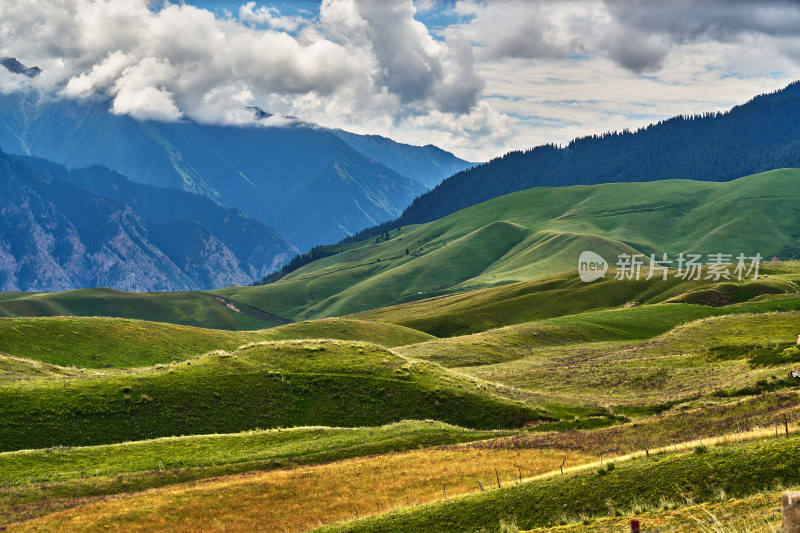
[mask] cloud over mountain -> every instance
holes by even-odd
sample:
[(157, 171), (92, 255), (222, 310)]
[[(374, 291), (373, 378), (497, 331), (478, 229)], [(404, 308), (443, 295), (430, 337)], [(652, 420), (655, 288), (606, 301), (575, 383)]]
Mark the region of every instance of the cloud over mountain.
[(189, 5), (168, 4), (155, 9), (145, 0), (45, 0), (36, 2), (25, 0), (0, 5), (0, 53), (43, 68), (42, 76), (26, 82), (68, 97), (99, 97), (112, 99), (112, 112), (144, 119), (177, 120), (185, 116), (207, 122), (237, 122), (251, 119), (236, 110), (251, 104), (289, 114), (302, 107), (302, 100), (321, 98), (345, 110), (378, 109), (391, 115), (423, 113), (433, 110), (464, 113), (475, 107), (483, 82), (474, 72), (471, 48), (461, 40), (454, 45), (434, 39), (422, 23), (414, 19), (416, 10), (411, 1), (391, 3), (347, 0), (324, 0), (317, 20), (281, 16), (274, 8), (256, 7), (254, 2), (244, 3), (238, 17), (221, 17)]

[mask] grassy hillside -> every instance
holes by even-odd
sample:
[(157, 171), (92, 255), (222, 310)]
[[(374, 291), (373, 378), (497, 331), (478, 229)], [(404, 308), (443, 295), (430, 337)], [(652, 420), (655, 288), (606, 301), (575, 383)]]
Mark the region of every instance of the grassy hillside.
[(341, 341), (286, 341), (246, 346), (234, 352), (214, 352), (185, 362), (132, 371), (86, 372), (85, 376), (10, 382), (0, 388), (0, 450), (100, 444), (177, 435), (243, 431), (258, 428), (316, 425), (345, 426), (379, 425), (406, 419), (434, 419), (468, 427), (483, 428), (517, 427), (546, 415), (541, 411), (499, 397), (486, 386), (427, 362), (406, 359), (376, 345)]
[(750, 176), (726, 183), (693, 182), (684, 180), (530, 189), (487, 201), (428, 224), (400, 228), (357, 247), (304, 266), (275, 283), (261, 287), (220, 289), (216, 294), (268, 309), (279, 315), (299, 319), (351, 313), (442, 294), (537, 278), (575, 268), (580, 251), (592, 249), (613, 265), (619, 252), (668, 253), (674, 260), (679, 252), (776, 255), (786, 246), (797, 246), (796, 228), (800, 222), (797, 187), (800, 170), (786, 169)]
[(136, 320), (93, 317), (50, 317), (46, 318), (0, 318), (0, 353), (7, 354), (57, 365), (84, 368), (123, 367), (138, 367), (183, 360), (216, 349), (234, 349), (248, 342), (264, 339), (258, 333), (222, 331)]
[[(764, 173), (725, 183), (673, 181), (530, 189), (488, 201), (427, 224), (400, 228), (357, 245), (347, 245), (341, 253), (312, 262), (272, 284), (253, 287), (230, 287), (209, 292), (144, 294), (95, 289), (52, 294), (11, 293), (0, 296), (0, 316), (106, 316), (148, 320), (219, 329), (260, 329), (298, 320), (344, 315), (447, 294), (537, 279), (543, 283), (509, 287), (507, 292), (487, 293), (474, 311), (484, 318), (467, 331), (461, 323), (471, 310), (456, 307), (446, 310), (448, 324), (422, 329), (438, 336), (468, 333), (545, 317), (542, 310), (555, 304), (562, 314), (619, 305), (634, 299), (650, 302), (691, 293), (691, 303), (727, 304), (764, 292), (798, 290), (759, 281), (739, 291), (729, 283), (667, 281), (622, 285), (612, 292), (602, 281), (583, 287), (573, 272), (547, 282), (546, 277), (576, 268), (580, 252), (591, 249), (614, 265), (618, 253), (668, 253), (674, 260), (679, 252), (776, 255), (797, 247), (797, 227), (800, 222), (797, 187), (800, 170), (789, 169)], [(586, 291), (587, 298), (556, 300), (557, 291), (538, 297), (531, 294), (562, 289)], [(779, 277), (800, 282), (800, 266), (791, 266)], [(390, 320), (419, 330), (428, 318), (413, 321)], [(493, 293), (504, 301), (514, 297), (511, 307), (491, 301)], [(764, 265), (764, 272), (779, 272), (782, 265)]]
[(763, 267), (763, 277), (755, 281), (731, 282), (715, 282), (711, 280), (687, 281), (671, 278), (666, 281), (660, 278), (633, 280), (602, 279), (589, 284), (581, 282), (573, 271), (524, 282), (433, 298), (411, 303), (377, 309), (356, 314), (355, 318), (400, 324), (442, 337), (469, 334), (503, 326), (623, 306), (627, 303), (650, 304), (665, 302), (678, 302), (720, 306), (746, 301), (758, 295), (796, 293), (800, 290), (800, 263), (781, 263), (781, 268), (769, 264)]
[(329, 319), (291, 324), (266, 330), (238, 332), (197, 328), (156, 322), (100, 317), (48, 317), (44, 318), (0, 318), (0, 353), (57, 365), (82, 368), (141, 367), (184, 360), (214, 350), (232, 350), (250, 342), (272, 340), (317, 339), (361, 340), (387, 347), (423, 342), (435, 338), (430, 335), (398, 325), (346, 319)]
[[(482, 530), (500, 532), (502, 523), (523, 529), (556, 525), (585, 518), (631, 513), (645, 506), (677, 506), (688, 500), (696, 503), (719, 501), (720, 497), (743, 497), (767, 490), (773, 490), (776, 485), (793, 486), (797, 483), (796, 471), (800, 466), (800, 437), (789, 437), (709, 447), (700, 446), (693, 451), (658, 455), (615, 464), (611, 463), (605, 468), (539, 480), (501, 489), (388, 513), (331, 527), (321, 528), (320, 532), (346, 531), (351, 532), (411, 532), (424, 531), (457, 532)], [(759, 468), (744, 467), (758, 463)]]
[[(717, 316), (758, 313), (800, 311), (800, 296), (774, 301), (763, 301), (723, 307), (711, 307), (693, 304), (672, 303), (593, 311), (492, 329), (484, 332), (428, 341), (423, 343), (399, 347), (396, 351), (410, 356), (434, 361), (447, 367), (477, 366), (519, 359), (540, 348), (554, 347), (613, 341), (624, 342), (649, 339), (667, 332), (676, 327), (699, 319)], [(791, 332), (782, 332), (782, 342), (791, 341)], [(759, 319), (752, 317), (743, 319), (754, 323)], [(700, 344), (708, 344), (710, 339), (699, 339)]]
[[(721, 397), (751, 394), (782, 387), (799, 385), (785, 381), (788, 370), (800, 363), (800, 351), (794, 346), (800, 319), (800, 313), (745, 314), (702, 319), (676, 328), (661, 336), (635, 344), (619, 341), (536, 346), (514, 350), (498, 351), (497, 359), (505, 356), (505, 361), (495, 362), (477, 360), (473, 362), (482, 365), (461, 369), (472, 375), (533, 392), (556, 401), (624, 406), (645, 406), (681, 402), (705, 396)], [(420, 357), (425, 357), (424, 344), (422, 349), (408, 351)], [(440, 355), (431, 358), (442, 360)]]
[(389, 348), (422, 342), (434, 339), (433, 335), (400, 325), (347, 318), (327, 318), (327, 319), (299, 322), (266, 330), (257, 333), (266, 340), (327, 339), (346, 340), (358, 340), (372, 343)]
[(373, 428), (336, 428), (314, 427), (254, 431), (236, 434), (206, 435), (166, 438), (100, 446), (48, 449), (0, 453), (0, 527), (14, 521), (33, 518), (62, 508), (80, 505), (84, 499), (139, 491), (152, 488), (247, 472), (275, 470), (353, 458), (484, 439), (504, 434), (497, 431), (475, 431), (431, 421), (404, 421), (399, 423)]
[(88, 316), (128, 318), (218, 329), (238, 330), (266, 328), (286, 323), (286, 321), (257, 308), (238, 302), (233, 302), (201, 292), (151, 293), (133, 293), (103, 288), (95, 288), (53, 293), (4, 293), (0, 298), (0, 317)]

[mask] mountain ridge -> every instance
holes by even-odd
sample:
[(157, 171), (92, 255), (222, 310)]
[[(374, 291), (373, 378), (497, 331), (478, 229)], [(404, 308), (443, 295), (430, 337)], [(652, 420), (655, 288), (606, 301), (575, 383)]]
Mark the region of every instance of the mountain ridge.
[[(100, 286), (135, 291), (152, 291), (209, 289), (232, 284), (247, 284), (274, 270), (296, 250), (272, 230), (234, 210), (227, 210), (207, 199), (188, 193), (134, 184), (121, 175), (98, 166), (72, 171), (46, 160), (27, 158), (15, 159), (0, 151), (0, 172), (3, 177), (3, 194), (0, 198), (0, 262), (3, 266), (0, 283), (3, 290), (48, 291)], [(125, 201), (124, 189), (132, 187), (140, 192), (138, 210)], [(194, 201), (195, 213), (188, 206)]]
[(414, 200), (400, 217), (359, 233), (356, 240), (382, 234), (388, 229), (436, 220), (470, 206), (507, 194), (535, 187), (681, 179), (704, 181), (729, 181), (745, 176), (775, 169), (800, 167), (800, 80), (772, 93), (760, 95), (727, 111), (689, 116), (681, 115), (651, 124), (634, 131), (611, 132), (574, 139), (565, 146), (546, 144), (523, 151), (513, 151), (490, 161), (456, 173)]
[(303, 251), (323, 242), (333, 242), (400, 215), (413, 198), (427, 190), (425, 185), (390, 168), (401, 163), (407, 168), (424, 169), (428, 184), (438, 183), (453, 168), (464, 167), (455, 156), (384, 139), (376, 143), (380, 146), (366, 155), (353, 148), (360, 137), (351, 135), (349, 144), (333, 131), (296, 121), (270, 127), (271, 114), (262, 110), (256, 125), (226, 126), (199, 123), (188, 120), (177, 122), (138, 121), (130, 117), (110, 114), (107, 101), (49, 100), (36, 92), (0, 94), (0, 148), (8, 153), (41, 157), (72, 168), (83, 168), (96, 164), (110, 168), (139, 183), (176, 188), (203, 195), (226, 207), (233, 207), (273, 228)]

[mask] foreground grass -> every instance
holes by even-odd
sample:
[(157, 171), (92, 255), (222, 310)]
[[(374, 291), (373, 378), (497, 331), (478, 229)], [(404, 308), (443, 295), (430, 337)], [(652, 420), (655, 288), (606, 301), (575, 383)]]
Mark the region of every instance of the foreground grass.
[(363, 531), (400, 532), (433, 531), (445, 532), (478, 531), (500, 531), (501, 522), (514, 524), (521, 529), (553, 526), (574, 521), (583, 517), (629, 515), (648, 503), (659, 502), (710, 502), (718, 500), (720, 494), (737, 499), (777, 487), (797, 485), (800, 466), (800, 437), (781, 438), (698, 448), (693, 451), (656, 455), (618, 463), (612, 467), (543, 479), (502, 489), (409, 509), (405, 509), (321, 529), (326, 532), (339, 531), (358, 532)]
[(526, 533), (617, 533), (628, 530), (632, 518), (639, 519), (643, 531), (665, 531), (707, 533), (778, 533), (781, 529), (781, 491), (774, 491), (736, 499), (725, 499), (727, 495), (721, 492), (716, 496), (724, 500), (695, 505), (678, 502), (663, 501), (653, 503), (643, 502), (637, 512), (630, 516), (594, 519), (588, 517), (578, 522), (562, 526), (531, 529)]
[[(129, 523), (142, 516), (131, 510), (148, 507), (144, 524), (151, 529), (173, 529), (161, 519), (161, 515), (172, 517), (185, 529), (215, 529), (207, 522), (210, 514), (222, 516), (233, 530), (246, 530), (266, 516), (277, 531), (298, 529), (443, 498), (445, 489), (449, 497), (495, 487), (499, 476), (502, 486), (542, 473), (594, 462), (595, 466), (668, 451), (692, 449), (701, 442), (706, 446), (771, 437), (776, 420), (782, 423), (785, 414), (793, 433), (800, 415), (800, 396), (784, 392), (763, 395), (720, 406), (705, 406), (602, 429), (560, 432), (528, 432), (492, 437), (498, 433), (469, 431), (431, 422), (409, 422), (386, 427), (348, 430), (314, 428), (264, 432), (230, 436), (191, 437), (67, 450), (44, 450), (0, 454), (0, 465), (13, 474), (10, 483), (21, 483), (1, 490), (10, 516), (20, 520), (91, 502), (75, 499), (129, 492), (254, 469), (272, 469), (372, 453), (384, 454), (347, 462), (332, 463), (320, 469), (300, 468), (265, 477), (260, 474), (216, 480), (200, 485), (184, 485), (130, 498), (127, 503), (99, 503), (88, 511), (71, 511), (66, 518), (45, 518), (41, 527), (47, 529), (59, 527), (102, 529), (118, 522), (129, 528)], [(138, 474), (98, 475), (91, 470), (99, 466), (124, 472), (128, 456), (130, 469), (153, 467)], [(222, 497), (245, 500), (247, 508), (218, 509)], [(390, 455), (385, 453), (449, 442), (464, 444)], [(223, 461), (216, 466), (169, 468), (194, 462)], [(290, 458), (285, 456), (307, 448), (309, 452)], [(235, 461), (270, 456), (274, 457), (259, 461)], [(26, 472), (42, 474), (40, 478), (26, 477)], [(62, 472), (60, 476), (46, 477), (52, 471)]]
[(77, 505), (84, 499), (139, 491), (152, 488), (244, 472), (270, 470), (456, 443), (495, 437), (504, 433), (475, 431), (431, 421), (408, 421), (375, 428), (299, 428), (230, 434), (167, 438), (103, 446), (61, 448), (1, 453), (0, 461), (0, 525), (35, 517), (63, 508)]
[(569, 467), (590, 460), (572, 453), (566, 459), (560, 450), (475, 450), (455, 446), (444, 448), (415, 451), (349, 460), (316, 466), (237, 476), (166, 488), (83, 506), (10, 527), (9, 531), (66, 530), (100, 531), (113, 528), (128, 531), (166, 531), (185, 530), (222, 531), (301, 531), (336, 521), (375, 513), (399, 506), (415, 505), (445, 498), (479, 490), (479, 481), (488, 490), (500, 480), (501, 486), (516, 482), (517, 478), (550, 471), (563, 464)]

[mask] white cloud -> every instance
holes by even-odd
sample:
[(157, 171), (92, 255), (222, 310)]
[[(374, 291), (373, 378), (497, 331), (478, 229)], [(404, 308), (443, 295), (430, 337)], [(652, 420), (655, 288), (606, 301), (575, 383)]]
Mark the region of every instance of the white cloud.
[(176, 76), (176, 71), (168, 61), (151, 57), (147, 57), (137, 64), (124, 69), (114, 85), (113, 91), (114, 97), (110, 112), (116, 114), (129, 115), (140, 120), (176, 121), (181, 119), (183, 114), (174, 101), (174, 94), (166, 88), (168, 82)]
[[(302, 14), (287, 16), (264, 1), (243, 1), (239, 9), (222, 16), (188, 5), (168, 3), (159, 9), (149, 9), (147, 0), (22, 0), (0, 3), (0, 54), (43, 68), (40, 76), (0, 75), (0, 92), (33, 86), (64, 97), (109, 99), (113, 112), (160, 120), (191, 119), (208, 123), (247, 124), (255, 121), (247, 105), (327, 126), (385, 135), (416, 144), (434, 143), (471, 160), (484, 160), (506, 151), (613, 129), (636, 127), (671, 115), (725, 108), (800, 77), (800, 4), (784, 1), (709, 0), (705, 2), (622, 0), (460, 0), (454, 4), (425, 0), (322, 0), (318, 15)], [(452, 22), (430, 31), (420, 20), (434, 20)], [(260, 124), (281, 122), (276, 117)]]
[(276, 8), (263, 6), (256, 8), (256, 2), (250, 1), (240, 7), (239, 12), (239, 18), (241, 21), (259, 24), (263, 24), (275, 29), (293, 32), (306, 23), (305, 19), (298, 16), (292, 17), (282, 16)]
[[(23, 0), (0, 3), (0, 52), (42, 67), (46, 73), (38, 82), (42, 88), (72, 97), (104, 96), (112, 100), (112, 112), (172, 121), (184, 116), (202, 121), (240, 122), (243, 116), (232, 108), (255, 104), (274, 111), (273, 104), (294, 115), (310, 102), (316, 102), (315, 116), (323, 109), (335, 116), (364, 112), (387, 114), (394, 119), (438, 110), (466, 114), (476, 105), (483, 82), (474, 74), (472, 48), (459, 41), (455, 47), (434, 39), (423, 24), (414, 19), (416, 10), (411, 0), (384, 3), (370, 0), (323, 0), (318, 20), (283, 16), (274, 8), (247, 2), (239, 9), (239, 19), (217, 18), (211, 12), (188, 5), (168, 4), (157, 10), (148, 9), (148, 0)], [(225, 106), (220, 95), (238, 94)]]

